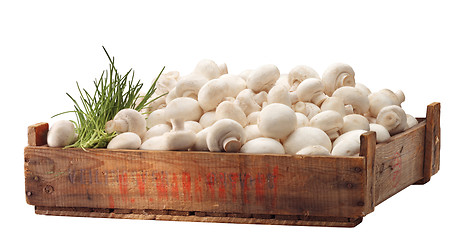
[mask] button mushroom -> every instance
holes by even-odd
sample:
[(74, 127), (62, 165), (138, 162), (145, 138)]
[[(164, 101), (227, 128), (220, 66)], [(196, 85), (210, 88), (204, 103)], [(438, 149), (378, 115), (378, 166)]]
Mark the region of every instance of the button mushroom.
[(339, 131), (342, 127), (343, 129), (343, 124), (344, 124), (342, 116), (337, 112), (332, 110), (328, 110), (319, 113), (311, 118), (310, 121), (310, 126), (312, 127), (316, 127), (324, 131), (329, 137), (332, 140), (336, 139), (339, 135)]
[(60, 120), (53, 123), (47, 134), (47, 143), (49, 147), (62, 147), (67, 146), (75, 142), (77, 138), (74, 125), (71, 121), (67, 120)]
[(322, 103), (327, 97), (328, 96), (324, 94), (323, 89), (324, 91), (324, 86), (321, 80), (319, 79), (313, 78), (309, 78), (304, 80), (304, 81), (300, 83), (296, 90), (297, 98), (298, 96), (299, 101), (307, 102), (311, 102), (318, 106), (320, 106)]
[(189, 97), (197, 100), (198, 98), (198, 93), (202, 86), (206, 84), (209, 81), (206, 77), (199, 74), (189, 74), (191, 75), (184, 76), (178, 81), (174, 89), (175, 89), (174, 95), (178, 98), (179, 97)]
[(232, 102), (228, 101), (223, 101), (225, 102), (220, 103), (216, 109), (215, 116), (217, 121), (221, 119), (231, 119), (241, 124), (242, 127), (245, 127), (247, 124), (247, 118), (245, 114), (239, 106)]
[(223, 102), (226, 97), (230, 97), (228, 95), (229, 91), (228, 82), (220, 79), (209, 80), (205, 85), (204, 84), (201, 88), (198, 94), (198, 101), (201, 108), (206, 112), (214, 110), (219, 104), (219, 103)]
[(376, 139), (377, 143), (379, 143), (386, 142), (389, 138), (390, 140), (390, 135), (387, 129), (383, 126), (379, 124), (372, 123), (368, 126), (370, 126), (370, 131), (372, 131), (376, 132)]
[(308, 146), (303, 148), (296, 153), (296, 155), (311, 155), (324, 156), (328, 156), (330, 155), (330, 151), (324, 147), (320, 145), (315, 145), (311, 146)]
[(241, 153), (262, 154), (285, 154), (285, 150), (280, 142), (275, 140), (276, 139), (261, 137), (260, 138), (256, 138), (245, 143), (240, 150)]
[(343, 134), (334, 141), (333, 146), (331, 153), (332, 155), (337, 156), (355, 156), (359, 154), (360, 148), (360, 135), (366, 132), (365, 130), (354, 130)]
[(344, 122), (343, 126), (340, 130), (341, 135), (342, 134), (353, 130), (362, 130), (369, 131), (369, 122), (367, 118), (361, 115), (357, 114), (351, 114), (344, 117), (343, 118), (343, 122)]
[(338, 112), (343, 118), (346, 114), (345, 107), (344, 103), (342, 99), (337, 97), (329, 97), (325, 99), (320, 108), (321, 111), (332, 110)]
[(194, 151), (209, 151), (209, 149), (207, 145), (207, 135), (210, 127), (208, 127), (202, 130), (197, 133), (196, 134), (195, 144), (192, 146), (191, 150)]
[(149, 129), (148, 130), (145, 134), (142, 140), (144, 142), (149, 139), (156, 136), (160, 136), (167, 132), (171, 131), (171, 127), (168, 124), (164, 123), (163, 124), (159, 124), (155, 125)]
[(209, 80), (218, 78), (221, 74), (221, 71), (219, 67), (214, 61), (208, 59), (204, 59), (200, 61), (199, 61), (195, 67), (193, 71), (193, 73), (202, 75), (203, 76)]
[(380, 110), (384, 107), (394, 105), (401, 106), (401, 104), (404, 100), (405, 99), (404, 94), (402, 91), (398, 91), (398, 95), (392, 91), (388, 89), (383, 89), (379, 91), (372, 93), (368, 96), (368, 97), (370, 105), (369, 113), (370, 111), (372, 117), (377, 117), (378, 114)]
[(355, 74), (351, 66), (341, 63), (336, 63), (329, 66), (324, 72), (322, 78), (323, 83), (324, 81), (325, 89), (325, 94), (332, 97), (333, 92), (337, 89), (346, 86), (355, 87)]
[(251, 125), (249, 125), (244, 128), (245, 132), (246, 139), (245, 141), (247, 142), (253, 139), (261, 137), (264, 137), (261, 133), (257, 125), (255, 124)]
[(284, 86), (280, 85), (275, 85), (269, 92), (267, 96), (267, 100), (268, 104), (275, 103), (279, 103), (284, 104), (290, 107), (291, 107), (292, 103), (291, 102), (290, 96), (288, 91)]
[(206, 140), (209, 151), (214, 152), (219, 152), (223, 151), (230, 152), (238, 152), (245, 141), (245, 132), (241, 125), (237, 122), (233, 120), (229, 119), (221, 119), (212, 125), (209, 129)]
[(383, 125), (389, 132), (392, 135), (396, 134), (403, 131), (406, 129), (407, 123), (407, 117), (405, 111), (400, 107), (396, 105), (390, 105), (392, 106), (387, 106), (382, 108), (377, 116), (376, 121), (376, 123)]
[(297, 103), (293, 105), (293, 108), (295, 112), (299, 112), (305, 115), (309, 119), (310, 119), (317, 114), (321, 112), (320, 108), (314, 104), (312, 103), (297, 102)]
[(290, 71), (288, 75), (288, 85), (290, 86), (289, 91), (294, 91), (296, 90), (300, 83), (309, 78), (315, 78), (320, 79), (320, 77), (318, 73), (312, 68), (308, 66), (304, 65), (299, 65), (290, 70)]
[(262, 91), (266, 91), (267, 92), (274, 86), (275, 82), (279, 79), (280, 75), (280, 71), (279, 70), (276, 66), (271, 64), (267, 64), (260, 67), (256, 69), (248, 76), (247, 81), (247, 88), (251, 89), (252, 90), (256, 93), (258, 93)]
[(146, 132), (146, 122), (145, 118), (142, 114), (137, 111), (133, 109), (122, 109), (116, 114), (114, 118), (106, 123), (105, 129), (107, 133), (118, 132), (116, 133), (131, 132), (135, 133), (142, 138)]
[(289, 107), (283, 104), (277, 103), (272, 103), (263, 108), (259, 115), (258, 122), (258, 126), (263, 136), (278, 139), (284, 138), (290, 134), (296, 128), (297, 124), (297, 118), (294, 111)]
[(362, 93), (359, 89), (353, 87), (347, 86), (343, 87), (341, 87), (335, 90), (332, 95), (334, 97), (338, 97), (342, 99), (345, 105), (351, 105), (353, 109), (354, 113), (360, 114), (364, 114), (368, 111), (370, 106), (369, 101), (367, 96)]
[(215, 111), (208, 111), (210, 112), (205, 112), (200, 118), (199, 122), (203, 128), (206, 128), (210, 126), (216, 122)]
[(146, 126), (147, 128), (151, 128), (156, 125), (160, 124), (164, 124), (168, 122), (167, 121), (165, 117), (165, 109), (158, 109), (151, 112), (146, 119)]
[(107, 148), (108, 149), (139, 149), (142, 143), (140, 137), (136, 134), (132, 132), (125, 132), (116, 136), (108, 143)]
[(192, 131), (190, 130), (186, 130), (184, 127), (184, 122), (181, 118), (177, 118), (175, 119), (171, 119), (171, 122), (173, 127), (171, 131), (162, 135), (166, 137), (166, 141), (168, 149), (169, 150), (187, 150), (191, 148), (195, 143), (196, 138), (196, 134)]
[(203, 113), (202, 109), (201, 109), (199, 104), (195, 99), (187, 97), (181, 97), (175, 99), (169, 103), (165, 109), (165, 118), (169, 123), (171, 119), (183, 118), (181, 119), (184, 121), (199, 121), (200, 118)]
[(283, 145), (287, 154), (296, 154), (300, 150), (306, 147), (316, 145), (320, 145), (324, 147), (330, 151), (332, 147), (332, 143), (328, 136), (325, 132), (318, 128), (310, 127), (303, 127), (297, 129), (291, 133), (283, 143)]
[(416, 118), (409, 114), (406, 114), (407, 120), (407, 126), (405, 130), (411, 128), (416, 125), (418, 124), (418, 122)]
[(235, 102), (243, 111), (247, 116), (251, 113), (256, 111), (260, 111), (261, 107), (255, 100), (253, 91), (249, 89), (243, 89), (237, 96), (235, 100)]

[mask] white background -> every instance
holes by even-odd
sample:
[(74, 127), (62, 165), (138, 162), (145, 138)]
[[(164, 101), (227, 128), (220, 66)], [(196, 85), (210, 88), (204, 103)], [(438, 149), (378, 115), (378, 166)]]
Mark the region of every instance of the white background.
[[(23, 239), (74, 239), (161, 238), (234, 239), (337, 238), (396, 239), (400, 237), (407, 239), (451, 237), (451, 233), (439, 237), (441, 230), (451, 231), (451, 209), (452, 175), (451, 151), (452, 93), (451, 88), (453, 64), (453, 8), (443, 1), (337, 1), (190, 1), (123, 1), (77, 1), (71, 4), (58, 1), (1, 1), (0, 6), (0, 86), (2, 166), (0, 177), (0, 202), (2, 225), (0, 235)], [(54, 217), (35, 215), (33, 207), (25, 203), (23, 168), (23, 149), (27, 143), (26, 134), (27, 126), (42, 121), (51, 123), (58, 119), (50, 119), (53, 114), (73, 109), (66, 91), (76, 96), (75, 81), (88, 88), (109, 64), (101, 46), (105, 46), (111, 55), (116, 56), (118, 69), (124, 72), (133, 67), (136, 71), (136, 77), (149, 84), (164, 65), (167, 70), (177, 70), (184, 74), (188, 74), (200, 59), (209, 58), (219, 63), (226, 62), (232, 74), (267, 63), (276, 64), (284, 74), (298, 64), (310, 65), (321, 74), (328, 65), (334, 62), (344, 62), (350, 64), (356, 72), (356, 81), (366, 84), (373, 92), (382, 88), (403, 89), (406, 95), (406, 102), (402, 104), (406, 112), (418, 117), (425, 117), (426, 105), (437, 100), (442, 103), (442, 136), (441, 169), (427, 185), (410, 187), (376, 207), (374, 212), (366, 216), (361, 224), (352, 229), (308, 227), (228, 224)]]

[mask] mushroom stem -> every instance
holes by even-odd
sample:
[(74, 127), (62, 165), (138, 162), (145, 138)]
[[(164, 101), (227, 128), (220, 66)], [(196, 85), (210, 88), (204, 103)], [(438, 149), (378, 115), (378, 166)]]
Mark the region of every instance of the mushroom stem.
[(242, 145), (240, 141), (235, 137), (227, 137), (223, 142), (223, 147), (226, 152), (239, 152), (240, 148), (241, 150), (241, 145)]
[(118, 132), (127, 132), (128, 130), (128, 125), (127, 121), (123, 120), (111, 120), (106, 123), (105, 129), (107, 133), (111, 133), (115, 131)]

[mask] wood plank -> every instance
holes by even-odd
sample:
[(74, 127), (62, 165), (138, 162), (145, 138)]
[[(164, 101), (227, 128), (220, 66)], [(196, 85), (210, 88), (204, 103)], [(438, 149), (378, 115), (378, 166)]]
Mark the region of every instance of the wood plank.
[(46, 145), (47, 143), (47, 133), (49, 129), (49, 124), (47, 123), (42, 122), (29, 126), (28, 129), (28, 145), (31, 146), (39, 146)]
[[(229, 215), (225, 217), (203, 216), (199, 216), (196, 214), (187, 216), (169, 215), (161, 215), (137, 213), (118, 213), (93, 210), (94, 211), (75, 211), (70, 208), (36, 207), (35, 212), (42, 215), (61, 216), (86, 217), (103, 218), (131, 219), (152, 220), (162, 220), (177, 221), (198, 222), (223, 223), (252, 224), (284, 225), (311, 226), (338, 227), (354, 227), (361, 223), (362, 217), (350, 219), (351, 218), (315, 218), (303, 220), (299, 219), (278, 219), (272, 218), (273, 219), (243, 217), (236, 217)], [(147, 212), (145, 209), (143, 212)]]
[(405, 188), (423, 178), (424, 146), (426, 121), (423, 121), (402, 133), (392, 136), (387, 143), (380, 143), (376, 145), (375, 166), (375, 172), (376, 176), (375, 183), (375, 205), (377, 205)]
[(375, 205), (375, 162), (376, 140), (376, 132), (366, 132), (360, 136), (361, 145), (360, 150), (360, 156), (365, 156), (366, 166), (366, 189), (364, 205), (365, 209), (364, 210), (364, 215), (365, 215), (374, 211)]
[(364, 157), (320, 157), (308, 156), (240, 154), (197, 152), (121, 150), (92, 149), (87, 152), (80, 149), (66, 149), (42, 147), (26, 147), (25, 152), (25, 165), (27, 201), (30, 205), (56, 207), (77, 207), (123, 209), (153, 209), (223, 213), (323, 216), (332, 216), (353, 218), (362, 216), (364, 211), (366, 180), (365, 162)]
[(425, 133), (425, 156), (423, 169), (423, 179), (418, 182), (419, 184), (423, 184), (428, 182), (433, 175), (439, 171), (440, 161), (440, 137), (441, 132), (440, 125), (440, 103), (436, 102), (427, 106), (426, 128)]

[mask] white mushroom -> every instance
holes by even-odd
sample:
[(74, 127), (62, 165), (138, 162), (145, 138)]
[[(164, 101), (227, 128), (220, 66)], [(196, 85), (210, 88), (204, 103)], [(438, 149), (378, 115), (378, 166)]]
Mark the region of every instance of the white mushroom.
[(106, 123), (105, 129), (107, 133), (118, 132), (116, 133), (131, 132), (135, 133), (141, 137), (143, 137), (146, 132), (146, 125), (147, 125), (145, 117), (140, 113), (133, 109), (122, 109), (116, 114), (114, 118)]
[(161, 74), (161, 76), (159, 78), (156, 83), (156, 89), (155, 93), (158, 95), (162, 95), (162, 94), (170, 92), (175, 87), (180, 75), (178, 71), (169, 71), (171, 72)]
[(390, 105), (392, 106), (387, 106), (382, 108), (377, 116), (376, 121), (376, 123), (383, 125), (389, 132), (392, 135), (396, 134), (405, 130), (407, 125), (407, 117), (405, 111), (400, 107), (396, 105)]
[(379, 124), (370, 123), (370, 131), (372, 131), (376, 132), (376, 139), (377, 143), (380, 143), (388, 141), (389, 138), (390, 140), (390, 135), (387, 129), (383, 126)]
[(184, 122), (181, 117), (176, 119), (171, 119), (171, 122), (173, 127), (171, 131), (162, 135), (166, 137), (166, 141), (168, 149), (169, 150), (187, 150), (191, 148), (195, 143), (196, 138), (196, 134), (193, 131), (184, 129)]
[(227, 96), (230, 97), (236, 98), (237, 95), (246, 88), (246, 81), (239, 76), (230, 74), (225, 74), (221, 76), (220, 75), (219, 79), (227, 82), (228, 90)]
[(168, 122), (172, 119), (182, 118), (183, 121), (199, 121), (200, 118), (203, 113), (202, 109), (201, 109), (199, 104), (195, 99), (187, 97), (181, 97), (175, 99), (169, 103), (165, 109), (165, 118)]
[(321, 112), (314, 116), (310, 119), (310, 126), (312, 127), (316, 127), (324, 131), (329, 137), (332, 140), (336, 139), (339, 135), (339, 131), (342, 127), (343, 129), (343, 124), (344, 124), (342, 116), (337, 112), (332, 110), (328, 110)]
[(247, 125), (253, 125), (258, 123), (258, 119), (260, 114), (260, 111), (256, 111), (251, 113), (247, 116)]
[(289, 78), (288, 74), (280, 74), (280, 75), (279, 79), (275, 82), (275, 85), (278, 85), (283, 87), (287, 89), (287, 91), (289, 91), (291, 87), (290, 87), (288, 79)]
[(297, 103), (293, 105), (293, 109), (295, 112), (299, 112), (305, 115), (309, 119), (310, 119), (317, 114), (321, 112), (320, 108), (314, 104), (312, 103), (297, 102)]
[(132, 132), (125, 132), (116, 136), (108, 143), (107, 148), (108, 149), (139, 149), (142, 143), (141, 140), (140, 136)]
[(262, 91), (266, 91), (267, 92), (274, 86), (275, 82), (279, 79), (280, 75), (280, 71), (279, 70), (276, 66), (271, 64), (267, 64), (260, 67), (256, 69), (248, 76), (247, 81), (247, 88), (251, 89), (252, 90), (256, 93), (258, 93)]
[(355, 89), (356, 88), (361, 91), (362, 94), (367, 96), (371, 94), (371, 92), (369, 88), (363, 84), (361, 83), (356, 83), (355, 85)]
[(214, 61), (208, 59), (204, 59), (199, 62), (198, 62), (193, 71), (193, 73), (199, 74), (203, 76), (209, 80), (214, 79), (220, 77), (221, 73), (221, 71), (219, 67)]
[(321, 111), (332, 110), (337, 112), (343, 117), (346, 115), (345, 106), (343, 101), (342, 98), (334, 97), (329, 97), (325, 99), (320, 108)]
[(340, 130), (341, 135), (343, 133), (355, 130), (362, 130), (369, 131), (369, 124), (368, 119), (361, 115), (357, 114), (351, 114), (344, 117), (343, 118), (343, 126)]
[(160, 136), (167, 132), (171, 131), (171, 127), (168, 124), (164, 123), (162, 124), (158, 124), (151, 127), (145, 134), (142, 140), (144, 142), (149, 139), (156, 136)]
[(223, 151), (230, 152), (238, 152), (245, 141), (245, 132), (241, 125), (237, 122), (233, 120), (229, 119), (221, 119), (212, 125), (209, 129), (207, 136), (207, 144), (209, 151), (214, 152), (219, 152)]
[(228, 74), (228, 69), (226, 63), (221, 63), (223, 64), (219, 64), (218, 67), (220, 71), (220, 76), (225, 75), (223, 74)]
[(254, 95), (254, 99), (257, 104), (261, 107), (262, 107), (266, 106), (264, 105), (267, 101), (267, 99), (268, 93), (266, 91), (262, 91)]
[(152, 137), (143, 142), (141, 146), (140, 147), (141, 150), (154, 150), (165, 151), (170, 149), (168, 149), (167, 138), (165, 134), (164, 135)]
[(288, 91), (284, 86), (280, 85), (275, 85), (269, 92), (267, 96), (267, 100), (268, 104), (275, 103), (279, 103), (284, 104), (290, 107), (291, 107), (292, 103), (291, 102), (290, 96)]
[(208, 132), (210, 127), (208, 127), (200, 131), (196, 134), (196, 138), (195, 143), (192, 147), (191, 150), (194, 151), (209, 151), (209, 149), (207, 145), (207, 140), (206, 142)]
[(307, 116), (306, 116), (303, 114), (299, 112), (295, 112), (297, 120), (297, 127), (295, 128), (306, 127), (304, 126), (309, 126), (310, 122), (309, 124), (310, 121)]
[(244, 112), (247, 116), (251, 113), (256, 111), (260, 111), (261, 110), (261, 106), (256, 102), (254, 97), (255, 95), (252, 90), (248, 89), (243, 89), (237, 96), (235, 100), (235, 102)]
[(418, 124), (418, 122), (416, 118), (409, 114), (406, 114), (407, 120), (407, 126), (405, 130), (411, 128), (416, 125)]
[(311, 146), (308, 146), (303, 148), (296, 153), (296, 155), (311, 155), (324, 156), (328, 156), (330, 155), (330, 151), (324, 147), (320, 145), (315, 145)]
[(355, 74), (351, 66), (341, 63), (336, 63), (331, 65), (327, 68), (323, 74), (322, 79), (324, 83), (325, 87), (325, 92), (328, 96), (332, 96), (333, 92), (337, 89), (346, 86), (355, 87), (355, 77), (354, 79)]
[(384, 107), (394, 105), (401, 106), (401, 104), (404, 100), (404, 93), (401, 92), (403, 91), (398, 91), (398, 95), (392, 91), (388, 89), (383, 89), (377, 92), (373, 93), (371, 93), (368, 97), (370, 106), (369, 113), (370, 111), (372, 117), (377, 117), (378, 114), (380, 110)]
[(166, 106), (167, 105), (173, 100), (177, 98), (176, 93), (176, 91), (174, 87), (165, 97)]
[(230, 97), (228, 95), (229, 92), (228, 87), (228, 82), (224, 81), (220, 79), (209, 80), (204, 86), (202, 86), (198, 94), (198, 100), (199, 104), (204, 111), (206, 112), (214, 110), (226, 97)]
[(198, 99), (198, 93), (202, 86), (206, 84), (208, 82), (208, 78), (199, 74), (189, 74), (191, 75), (184, 76), (179, 79), (175, 87), (175, 91), (174, 93), (177, 98), (182, 97), (189, 97), (194, 99)]
[(196, 133), (200, 132), (203, 128), (200, 123), (199, 123), (195, 121), (185, 121), (184, 124), (184, 128), (185, 130), (189, 130), (195, 133)]
[(304, 65), (299, 65), (290, 70), (290, 71), (288, 75), (288, 84), (290, 87), (289, 91), (295, 91), (300, 83), (309, 78), (315, 78), (320, 79), (320, 77), (318, 73), (312, 68), (308, 66)]
[(203, 128), (206, 128), (210, 126), (215, 123), (216, 119), (215, 115), (215, 111), (208, 111), (210, 112), (205, 112), (200, 118), (199, 122)]
[(353, 139), (348, 139), (345, 139), (337, 144), (334, 148), (333, 146), (332, 153), (330, 153), (334, 156), (355, 156), (359, 154), (360, 150), (360, 143)]
[(245, 132), (246, 139), (245, 141), (247, 142), (253, 139), (261, 137), (264, 137), (261, 133), (257, 125), (255, 124), (251, 125), (249, 125), (244, 128)]
[(301, 82), (297, 88), (296, 91), (299, 101), (307, 102), (311, 102), (318, 106), (320, 106), (322, 103), (327, 97), (328, 96), (323, 93), (324, 87), (323, 83), (320, 79), (314, 78), (308, 78)]
[(324, 147), (329, 151), (331, 150), (332, 144), (328, 136), (325, 132), (318, 128), (310, 127), (303, 127), (297, 129), (291, 133), (283, 143), (283, 145), (287, 154), (296, 154), (300, 150), (306, 147), (316, 145), (320, 145)]
[(278, 139), (284, 138), (290, 134), (296, 128), (297, 124), (297, 118), (294, 111), (286, 105), (278, 103), (272, 103), (263, 108), (259, 116), (258, 122), (258, 126), (263, 136)]
[(353, 108), (354, 113), (361, 114), (368, 112), (370, 106), (369, 103), (368, 97), (362, 93), (358, 88), (352, 87), (347, 86), (345, 87), (341, 87), (335, 90), (332, 95), (334, 97), (338, 97), (342, 99), (345, 105), (351, 105)]
[(77, 134), (75, 133), (75, 129), (74, 125), (71, 121), (67, 120), (59, 120), (52, 124), (52, 125), (47, 134), (47, 143), (49, 147), (62, 147), (67, 146), (73, 143), (77, 140)]
[(225, 102), (220, 103), (216, 109), (215, 116), (217, 121), (221, 119), (230, 119), (234, 120), (239, 123), (244, 128), (247, 124), (247, 118), (245, 114), (239, 106), (232, 102), (228, 101), (223, 101)]
[(256, 138), (245, 143), (240, 150), (241, 153), (262, 154), (283, 154), (285, 153), (285, 149), (283, 148), (282, 144), (274, 139), (270, 138), (260, 137), (261, 138)]
[(146, 119), (146, 126), (147, 128), (151, 128), (156, 125), (160, 124), (164, 124), (168, 122), (167, 121), (165, 117), (165, 109), (157, 109), (150, 113)]
[(333, 141), (332, 146), (333, 148), (340, 142), (345, 139), (351, 138), (355, 140), (360, 143), (360, 136), (364, 133), (368, 131), (362, 130), (354, 130), (344, 133), (338, 137), (338, 138)]

